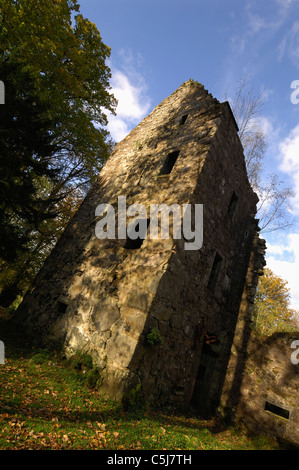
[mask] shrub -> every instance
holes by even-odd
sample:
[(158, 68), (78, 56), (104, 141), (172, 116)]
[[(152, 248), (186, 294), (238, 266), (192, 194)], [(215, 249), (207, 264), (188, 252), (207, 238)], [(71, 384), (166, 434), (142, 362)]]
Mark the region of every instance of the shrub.
[(148, 334), (146, 338), (147, 339), (147, 343), (151, 345), (157, 345), (162, 343), (162, 338), (157, 328), (152, 328), (150, 332)]

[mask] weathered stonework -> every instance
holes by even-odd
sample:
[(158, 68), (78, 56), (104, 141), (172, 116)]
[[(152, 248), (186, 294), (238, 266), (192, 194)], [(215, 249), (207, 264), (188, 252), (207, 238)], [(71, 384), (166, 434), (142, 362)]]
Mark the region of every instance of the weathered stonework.
[(263, 339), (252, 334), (247, 347), (247, 355), (239, 386), (239, 392), (230, 394), (227, 404), (230, 408), (231, 414), (255, 434), (270, 434), (282, 442), (287, 442), (299, 447), (299, 364), (291, 361), (294, 351), (291, 347), (293, 341), (299, 340), (299, 332), (297, 333), (277, 333)]
[[(258, 226), (255, 218), (257, 198), (248, 181), (242, 147), (237, 133), (238, 129), (228, 103), (219, 103), (198, 83), (188, 81), (152, 111), (115, 149), (86, 198), (55, 247), (18, 310), (17, 321), (28, 332), (44, 344), (61, 345), (69, 355), (78, 350), (91, 354), (94, 361), (101, 370), (101, 390), (113, 399), (122, 399), (125, 391), (140, 384), (143, 397), (148, 403), (191, 405), (201, 412), (214, 412), (232, 384), (226, 375), (236, 324), (241, 328), (243, 316), (250, 315), (250, 304), (263, 264), (263, 250), (259, 250)], [(118, 196), (126, 196), (127, 204), (140, 203), (149, 208), (149, 204), (203, 204), (203, 247), (199, 250), (185, 251), (183, 239), (145, 240), (139, 249), (130, 249), (124, 240), (98, 240), (95, 235), (95, 208), (101, 203), (111, 203), (117, 211)], [(171, 173), (160, 175), (167, 156), (175, 151), (180, 152)], [(156, 330), (162, 342), (149, 344), (147, 335)]]

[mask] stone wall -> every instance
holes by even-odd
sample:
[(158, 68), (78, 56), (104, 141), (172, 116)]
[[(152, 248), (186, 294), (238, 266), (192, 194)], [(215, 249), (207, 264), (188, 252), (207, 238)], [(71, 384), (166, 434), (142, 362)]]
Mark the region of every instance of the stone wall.
[[(36, 340), (42, 344), (63, 347), (68, 355), (81, 351), (90, 354), (101, 372), (101, 391), (113, 399), (122, 399), (126, 391), (138, 385), (145, 401), (161, 404), (170, 403), (182, 406), (191, 404), (201, 412), (212, 412), (218, 406), (224, 381), (252, 253), (256, 253), (258, 240), (255, 216), (257, 199), (248, 182), (242, 146), (238, 137), (236, 124), (228, 103), (220, 103), (207, 92), (202, 85), (189, 80), (157, 107), (117, 146), (83, 203), (61, 237), (20, 306), (15, 321)], [(126, 239), (98, 239), (95, 235), (97, 220), (95, 209), (99, 204), (110, 203), (117, 210), (118, 196), (126, 196), (128, 205), (139, 202), (149, 209), (150, 204), (203, 204), (203, 245), (201, 250), (185, 250), (185, 240), (165, 239), (154, 240), (146, 238), (139, 249), (131, 249)], [(179, 151), (178, 157), (172, 171), (162, 174), (169, 155)], [(157, 344), (150, 344), (148, 337), (157, 331)], [(254, 284), (250, 288), (253, 294)]]
[(299, 364), (291, 362), (291, 356), (295, 351), (291, 348), (292, 342), (299, 339), (299, 332), (295, 333), (277, 333), (269, 337), (262, 338), (252, 335), (247, 347), (247, 358), (241, 381), (238, 401), (235, 404), (234, 415), (245, 424), (247, 428), (255, 434), (269, 434), (284, 442), (288, 442), (299, 447)]
[(236, 324), (233, 335), (234, 335), (230, 351), (230, 356), (225, 379), (221, 395), (220, 406), (221, 413), (226, 414), (227, 409), (229, 414), (234, 414), (240, 399), (241, 389), (241, 385), (247, 358), (247, 351), (249, 342), (251, 337), (252, 327), (252, 313), (259, 276), (263, 274), (263, 268), (265, 264), (264, 258), (266, 247), (265, 241), (260, 238), (256, 232), (246, 274), (246, 280), (243, 291)]
[(291, 362), (291, 356), (295, 351), (291, 348), (292, 342), (299, 339), (299, 332), (289, 333), (277, 333), (269, 337), (260, 337), (252, 332), (252, 312), (258, 278), (263, 272), (263, 258), (265, 251), (265, 242), (256, 236), (255, 242), (248, 268), (247, 277), (244, 289), (225, 379), (218, 410), (221, 415), (242, 423), (250, 431), (254, 434), (268, 434), (284, 443), (299, 446), (299, 364)]

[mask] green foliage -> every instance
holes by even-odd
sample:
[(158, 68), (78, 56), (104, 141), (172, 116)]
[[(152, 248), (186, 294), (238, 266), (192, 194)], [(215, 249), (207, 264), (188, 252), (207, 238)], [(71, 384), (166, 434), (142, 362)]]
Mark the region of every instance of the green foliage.
[(95, 388), (99, 386), (101, 382), (101, 373), (98, 367), (94, 366), (91, 355), (81, 352), (77, 351), (74, 355), (69, 358), (67, 362), (72, 369), (76, 370), (78, 374), (78, 378), (92, 388)]
[(57, 124), (55, 135), (65, 149), (65, 156), (78, 164), (82, 158), (84, 163), (81, 167), (82, 172), (91, 177), (94, 170), (99, 168), (99, 160), (107, 158), (107, 133), (102, 127), (108, 122), (103, 109), (114, 112), (116, 101), (109, 91), (110, 70), (105, 61), (110, 55), (110, 48), (103, 43), (100, 33), (94, 24), (80, 14), (80, 7), (77, 0), (45, 0), (38, 2), (31, 0), (0, 0), (0, 38), (2, 57), (21, 64), (35, 76), (35, 85), (41, 99), (49, 105), (51, 118), (54, 118)]
[(136, 150), (141, 150), (143, 149), (143, 145), (140, 141), (136, 141), (135, 144)]
[[(30, 238), (26, 245), (24, 250), (18, 251), (16, 260), (4, 264), (5, 268), (0, 269), (0, 290), (2, 287), (1, 301), (3, 306), (4, 293), (7, 300), (6, 305), (9, 305), (11, 310), (15, 310), (22, 300), (23, 296), (55, 244), (59, 236), (67, 223), (76, 210), (82, 200), (74, 194), (58, 201), (55, 205), (55, 210), (58, 214), (57, 217), (44, 220), (39, 225), (38, 230), (34, 230), (30, 232)], [(51, 184), (48, 179), (43, 185)]]
[(143, 404), (143, 400), (141, 390), (141, 385), (139, 382), (135, 387), (131, 387), (128, 391), (124, 393), (123, 402), (123, 406), (126, 411), (135, 411), (142, 408)]
[(99, 369), (97, 368), (93, 368), (86, 373), (86, 380), (89, 387), (94, 388), (98, 387), (100, 385), (101, 381), (101, 374)]
[[(100, 33), (94, 24), (82, 16), (77, 0), (0, 0), (0, 63), (8, 67), (16, 67), (17, 71), (11, 88), (4, 73), (0, 69), (0, 79), (5, 82), (6, 102), (12, 100), (14, 94), (10, 89), (17, 90), (16, 99), (22, 99), (28, 108), (28, 120), (13, 121), (14, 129), (4, 114), (1, 123), (3, 130), (2, 149), (13, 149), (8, 158), (3, 154), (7, 176), (1, 171), (3, 186), (1, 191), (14, 206), (13, 210), (1, 196), (5, 212), (0, 221), (1, 228), (0, 251), (0, 288), (5, 306), (9, 305), (24, 294), (83, 198), (108, 156), (113, 144), (105, 127), (107, 120), (105, 112), (115, 112), (116, 101), (110, 91), (111, 72), (105, 61), (110, 57), (110, 48), (103, 43)], [(31, 139), (26, 140), (29, 146), (27, 153), (34, 152), (34, 158), (21, 161), (22, 149), (16, 137), (24, 135), (17, 132), (16, 124), (32, 128)], [(55, 152), (45, 153), (45, 137), (51, 126), (49, 145), (55, 146)], [(13, 115), (11, 106), (3, 105), (0, 112)], [(41, 214), (49, 214), (57, 213), (56, 218), (44, 219)], [(51, 171), (58, 169), (55, 178), (47, 172), (46, 163)], [(26, 109), (17, 106), (18, 113), (24, 117)], [(32, 124), (45, 123), (37, 128)], [(4, 187), (9, 179), (10, 187)], [(31, 77), (27, 81), (20, 77)]]
[(68, 359), (68, 363), (75, 369), (80, 370), (92, 369), (93, 365), (93, 363), (91, 355), (83, 353), (84, 352), (75, 351), (77, 352)]
[(33, 79), (29, 73), (24, 71), (21, 65), (5, 61), (0, 60), (0, 77), (5, 83), (5, 96), (6, 104), (1, 106), (0, 111), (0, 216), (0, 259), (7, 261), (15, 260), (19, 250), (23, 249), (29, 239), (29, 231), (36, 229), (46, 219), (53, 218), (55, 214), (49, 200), (47, 202), (40, 196), (35, 182), (42, 176), (54, 182), (59, 176), (59, 169), (54, 166), (51, 160), (57, 148), (53, 141), (52, 133), (55, 126), (54, 122), (42, 115), (45, 108), (34, 89)]
[(276, 275), (269, 269), (264, 269), (264, 275), (260, 277), (257, 290), (253, 313), (254, 313), (254, 329), (256, 332), (266, 336), (270, 335), (276, 332), (285, 332), (298, 331), (295, 321), (296, 312), (290, 306), (290, 293), (286, 281)]
[(51, 355), (48, 350), (43, 349), (39, 349), (31, 356), (30, 361), (31, 363), (36, 364), (40, 364), (38, 365), (44, 364), (51, 360)]
[[(277, 449), (278, 445), (260, 435), (249, 437), (244, 430), (226, 426), (220, 419), (202, 420), (195, 416), (163, 411), (156, 412), (152, 410), (135, 409), (125, 412), (120, 403), (104, 398), (96, 386), (91, 388), (86, 381), (81, 379), (82, 373), (73, 367), (58, 353), (40, 349), (34, 350), (26, 349), (23, 336), (15, 338), (15, 330), (7, 328), (0, 318), (1, 340), (5, 342), (6, 350), (5, 364), (0, 366), (1, 407), (0, 412), (0, 450), (15, 450), (89, 450), (93, 449), (104, 450), (161, 450), (165, 449), (172, 450), (184, 449), (189, 450), (236, 449), (240, 450)], [(136, 386), (133, 397), (137, 395), (140, 388)]]
[(152, 328), (148, 334), (147, 333), (146, 339), (147, 343), (151, 345), (157, 345), (162, 343), (162, 338), (157, 328)]

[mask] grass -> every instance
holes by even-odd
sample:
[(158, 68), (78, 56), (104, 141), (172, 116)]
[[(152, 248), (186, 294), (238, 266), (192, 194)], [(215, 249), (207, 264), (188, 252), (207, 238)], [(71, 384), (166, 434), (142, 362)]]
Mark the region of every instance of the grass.
[(138, 410), (125, 412), (118, 403), (104, 399), (88, 378), (88, 371), (93, 370), (89, 360), (82, 368), (82, 361), (68, 361), (57, 354), (44, 350), (28, 348), (17, 339), (5, 333), (5, 325), (0, 321), (0, 338), (5, 344), (5, 364), (0, 366), (0, 450), (86, 450), (90, 449), (123, 450), (267, 450), (279, 449), (277, 444), (263, 436), (249, 437), (243, 429), (227, 426), (217, 418), (202, 420), (195, 416), (156, 410)]

